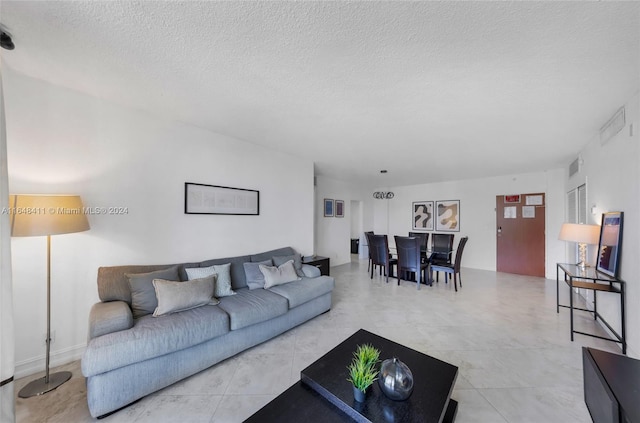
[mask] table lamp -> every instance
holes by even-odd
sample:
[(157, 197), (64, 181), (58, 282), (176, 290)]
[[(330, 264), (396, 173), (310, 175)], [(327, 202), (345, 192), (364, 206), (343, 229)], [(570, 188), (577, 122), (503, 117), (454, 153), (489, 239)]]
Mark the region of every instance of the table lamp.
[(10, 195), (11, 220), (11, 234), (15, 237), (47, 236), (47, 330), (45, 343), (46, 347), (46, 372), (44, 377), (32, 381), (19, 391), (18, 397), (25, 398), (43, 394), (55, 389), (71, 378), (71, 372), (66, 371), (49, 374), (50, 354), (50, 307), (51, 299), (50, 295), (51, 277), (51, 235), (65, 234), (85, 231), (90, 229), (80, 196), (66, 195)]
[(578, 243), (579, 249), (579, 258), (580, 262), (577, 265), (583, 270), (587, 267), (586, 260), (586, 252), (587, 244), (597, 244), (599, 240), (600, 227), (596, 225), (580, 224), (570, 223), (563, 223), (559, 236), (560, 240)]

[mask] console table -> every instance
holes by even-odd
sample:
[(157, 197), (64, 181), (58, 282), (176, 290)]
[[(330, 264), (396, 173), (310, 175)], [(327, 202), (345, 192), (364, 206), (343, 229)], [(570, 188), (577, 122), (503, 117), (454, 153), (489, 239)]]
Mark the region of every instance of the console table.
[[(580, 334), (618, 343), (622, 345), (622, 353), (626, 355), (625, 307), (625, 282), (621, 280), (597, 271), (594, 267), (588, 267), (581, 269), (579, 265), (572, 264), (558, 263), (556, 275), (556, 299), (557, 313), (559, 313), (559, 307), (570, 308), (570, 329), (571, 341), (574, 341), (574, 333)], [(621, 334), (620, 334), (610, 326), (608, 322), (597, 312), (597, 292), (606, 292), (620, 295)], [(593, 313), (595, 320), (599, 319), (611, 332), (615, 338), (605, 337), (575, 330), (573, 315), (574, 310), (579, 310)], [(577, 288), (591, 290), (594, 292), (594, 309), (590, 310), (583, 308), (575, 307), (573, 300), (573, 288)], [(560, 272), (562, 271), (564, 275), (564, 281), (569, 287), (569, 305), (563, 305), (559, 303), (559, 292)]]

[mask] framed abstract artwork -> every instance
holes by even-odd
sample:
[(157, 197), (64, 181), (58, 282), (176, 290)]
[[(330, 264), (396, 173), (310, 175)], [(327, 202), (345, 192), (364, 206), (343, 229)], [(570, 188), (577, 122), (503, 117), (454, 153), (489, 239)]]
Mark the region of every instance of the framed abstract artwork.
[(597, 271), (604, 273), (615, 278), (618, 276), (619, 270), (620, 255), (622, 240), (623, 218), (623, 212), (607, 212), (602, 215), (602, 222), (601, 224), (596, 267)]
[(447, 200), (445, 201), (437, 201), (435, 213), (436, 215), (435, 231), (443, 231), (458, 232), (460, 229), (460, 200)]
[(423, 231), (433, 231), (434, 227), (433, 201), (423, 201), (419, 202), (412, 202), (412, 218), (413, 216), (412, 230)]
[(344, 217), (344, 201), (342, 200), (335, 200), (335, 217), (339, 217), (340, 218)]
[(185, 187), (184, 214), (211, 214), (234, 215), (259, 215), (259, 191), (255, 190), (227, 187), (186, 182)]
[(326, 199), (325, 197), (324, 202), (324, 217), (333, 217), (334, 215), (334, 200), (332, 199)]

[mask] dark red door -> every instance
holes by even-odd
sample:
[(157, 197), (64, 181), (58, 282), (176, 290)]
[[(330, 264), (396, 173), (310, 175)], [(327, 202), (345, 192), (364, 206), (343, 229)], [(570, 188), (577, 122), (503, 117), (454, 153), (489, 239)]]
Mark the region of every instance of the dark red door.
[(505, 195), (496, 196), (497, 271), (502, 272), (544, 277), (545, 273), (545, 196), (544, 193)]

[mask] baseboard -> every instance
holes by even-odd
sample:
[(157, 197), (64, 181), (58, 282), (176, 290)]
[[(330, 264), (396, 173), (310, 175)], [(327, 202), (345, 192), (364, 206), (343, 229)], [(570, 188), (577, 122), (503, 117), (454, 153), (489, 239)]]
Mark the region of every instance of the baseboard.
[[(81, 359), (86, 348), (86, 344), (82, 344), (55, 351), (52, 351), (50, 355), (50, 369), (62, 365)], [(41, 355), (22, 361), (16, 362), (15, 367), (14, 378), (17, 379), (35, 374), (45, 370), (46, 355), (43, 347), (43, 352)]]

